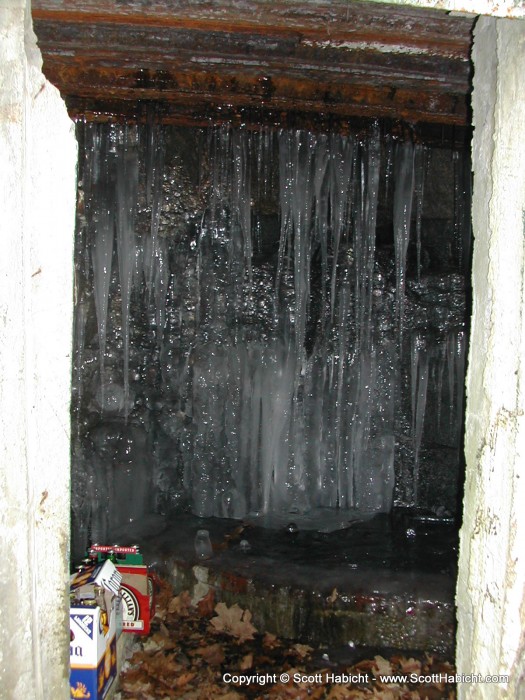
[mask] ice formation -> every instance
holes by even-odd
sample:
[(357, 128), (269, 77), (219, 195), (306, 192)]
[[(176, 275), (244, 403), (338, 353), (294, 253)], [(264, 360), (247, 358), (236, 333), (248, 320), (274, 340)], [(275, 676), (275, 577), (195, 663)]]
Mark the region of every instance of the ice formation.
[[(197, 515), (241, 518), (249, 514), (308, 513), (321, 507), (363, 513), (390, 511), (395, 494), (396, 466), (406, 437), (411, 463), (405, 504), (419, 504), (421, 456), (426, 424), (433, 419), (446, 444), (457, 448), (461, 422), (465, 343), (462, 277), (453, 274), (423, 278), (422, 225), (429, 151), (411, 141), (394, 143), (374, 124), (366, 135), (315, 134), (299, 130), (210, 128), (201, 138), (199, 183), (184, 181), (184, 171), (168, 164), (164, 131), (152, 121), (145, 126), (83, 125), (84, 155), (81, 183), (85, 202), (78, 229), (77, 259), (80, 293), (76, 318), (76, 378), (78, 413), (87, 416), (84, 436), (79, 434), (74, 460), (83, 497), (73, 501), (77, 519), (100, 533), (161, 503), (164, 510), (188, 507)], [(376, 251), (378, 209), (389, 205), (392, 212), (392, 277)], [(457, 161), (454, 206), (461, 221), (457, 225), (458, 255), (465, 257), (468, 235), (460, 190), (465, 184), (463, 161)], [(415, 274), (407, 291), (408, 254), (415, 218)], [(90, 307), (96, 309), (97, 345), (86, 338)], [(92, 370), (94, 354), (98, 355), (99, 379)], [(197, 192), (189, 207), (189, 190)]]

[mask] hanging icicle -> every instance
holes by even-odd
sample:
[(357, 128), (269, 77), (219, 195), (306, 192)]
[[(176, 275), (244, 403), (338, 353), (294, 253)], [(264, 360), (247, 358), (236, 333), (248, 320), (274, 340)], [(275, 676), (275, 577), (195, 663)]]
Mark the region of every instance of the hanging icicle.
[(420, 284), (421, 278), (422, 221), (425, 183), (426, 175), (428, 164), (428, 148), (418, 143), (415, 147), (415, 187), (416, 209), (416, 235), (417, 257), (417, 280)]
[(423, 433), (426, 408), (429, 373), (429, 356), (424, 338), (416, 333), (412, 338), (411, 349), (411, 395), (412, 417), (412, 428), (414, 457), (412, 479), (412, 496), (414, 505), (418, 505), (419, 495), (419, 477), (420, 455)]
[(123, 373), (124, 393), (124, 412), (127, 419), (129, 407), (129, 387), (130, 301), (136, 267), (136, 246), (135, 223), (138, 198), (138, 184), (139, 168), (137, 144), (137, 128), (122, 126), (118, 138), (119, 149), (117, 153), (116, 166), (116, 208), (117, 250), (121, 296), (122, 320), (122, 332), (124, 359)]
[(88, 188), (92, 197), (89, 226), (93, 237), (92, 252), (92, 259), (94, 283), (94, 293), (98, 327), (101, 406), (103, 412), (106, 397), (105, 360), (109, 293), (111, 279), (115, 221), (115, 191), (113, 154), (110, 149), (110, 141), (115, 137), (112, 131), (103, 129), (98, 125), (90, 125), (87, 132), (92, 131), (92, 151), (91, 156), (94, 160), (90, 172), (92, 180)]
[(414, 147), (412, 142), (406, 142), (397, 146), (396, 151), (394, 203), (393, 218), (396, 277), (396, 316), (398, 324), (400, 353), (402, 354), (403, 331), (404, 319), (407, 253), (410, 235), (413, 196), (414, 188)]

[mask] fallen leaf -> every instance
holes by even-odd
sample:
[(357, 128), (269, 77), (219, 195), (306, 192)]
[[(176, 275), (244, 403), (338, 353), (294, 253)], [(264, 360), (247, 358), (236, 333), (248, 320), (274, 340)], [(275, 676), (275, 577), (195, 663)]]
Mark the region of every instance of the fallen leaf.
[(155, 653), (163, 649), (163, 643), (158, 641), (155, 638), (151, 637), (144, 642), (143, 647), (144, 651), (150, 654)]
[(313, 650), (313, 648), (307, 645), (298, 643), (292, 646), (291, 651), (293, 653), (302, 659), (306, 658)]
[(246, 670), (252, 668), (253, 664), (253, 653), (249, 653), (244, 656), (239, 665), (239, 669), (242, 670)]
[(235, 637), (241, 642), (252, 639), (257, 630), (251, 623), (251, 612), (248, 610), (244, 610), (235, 604), (229, 608), (221, 602), (216, 605), (215, 610), (217, 617), (212, 618), (210, 622), (216, 631), (225, 633)]
[(353, 668), (357, 670), (366, 671), (377, 671), (376, 662), (369, 659), (365, 659), (355, 664)]
[(374, 688), (374, 693), (372, 697), (381, 700), (401, 700), (400, 694), (390, 689), (384, 689)]
[(275, 649), (281, 645), (279, 640), (278, 640), (277, 636), (271, 633), (267, 632), (264, 636), (262, 642), (264, 647), (271, 649)]
[(172, 614), (176, 614), (181, 616), (185, 616), (189, 615), (189, 610), (191, 606), (191, 596), (189, 591), (182, 591), (179, 595), (172, 598), (169, 603), (167, 608), (168, 612)]
[(207, 594), (197, 603), (197, 608), (198, 614), (202, 617), (211, 617), (214, 611), (215, 601), (215, 591), (211, 588)]
[(393, 673), (392, 667), (389, 661), (377, 654), (374, 658), (376, 668), (379, 674), (390, 675)]
[(197, 649), (195, 653), (199, 655), (203, 658), (206, 663), (213, 665), (219, 665), (224, 662), (225, 658), (223, 647), (218, 643), (203, 647), (205, 648)]
[(356, 689), (352, 689), (350, 686), (335, 685), (331, 687), (330, 691), (327, 696), (327, 700), (363, 700), (371, 696), (367, 695), (362, 691)]
[(421, 669), (421, 662), (413, 658), (407, 659), (403, 657), (399, 659), (399, 664), (400, 668), (403, 673), (420, 673)]
[(175, 685), (176, 687), (180, 688), (186, 685), (194, 678), (196, 674), (192, 672), (185, 672), (171, 679), (171, 683)]

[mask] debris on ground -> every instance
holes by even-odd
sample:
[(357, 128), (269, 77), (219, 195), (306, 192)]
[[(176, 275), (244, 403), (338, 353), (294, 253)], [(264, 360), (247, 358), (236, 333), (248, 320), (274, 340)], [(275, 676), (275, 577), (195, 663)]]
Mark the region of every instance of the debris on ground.
[(229, 607), (223, 602), (215, 603), (212, 590), (197, 606), (192, 606), (190, 592), (184, 591), (175, 596), (168, 582), (161, 581), (157, 601), (157, 609), (149, 637), (140, 639), (137, 649), (120, 676), (120, 700), (160, 700), (166, 698), (190, 700), (455, 700), (455, 669), (451, 664), (428, 654), (405, 656), (398, 654), (385, 658), (378, 654), (349, 665), (319, 664), (319, 659), (329, 660), (329, 655), (299, 642), (281, 639), (270, 633), (259, 633), (252, 622), (251, 612), (235, 604)]

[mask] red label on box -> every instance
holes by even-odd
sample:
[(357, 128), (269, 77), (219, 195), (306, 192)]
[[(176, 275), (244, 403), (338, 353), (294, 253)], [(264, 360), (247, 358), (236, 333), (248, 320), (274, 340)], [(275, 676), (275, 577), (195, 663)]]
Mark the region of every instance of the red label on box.
[(121, 595), (123, 606), (123, 631), (146, 635), (150, 630), (150, 624), (153, 611), (153, 587), (151, 579), (148, 575), (148, 566), (124, 566), (117, 565), (118, 571), (122, 574)]

